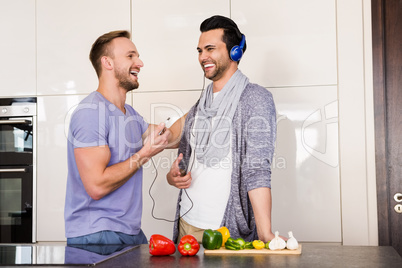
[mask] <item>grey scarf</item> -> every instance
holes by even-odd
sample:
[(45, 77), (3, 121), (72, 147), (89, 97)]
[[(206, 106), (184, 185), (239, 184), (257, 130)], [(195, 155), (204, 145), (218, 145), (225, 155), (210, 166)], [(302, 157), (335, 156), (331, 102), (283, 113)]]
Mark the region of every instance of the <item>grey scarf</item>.
[(201, 97), (197, 109), (198, 117), (194, 128), (195, 136), (195, 152), (198, 161), (210, 167), (217, 165), (228, 153), (230, 148), (230, 137), (232, 121), (243, 90), (249, 82), (249, 79), (239, 70), (237, 70), (228, 81), (215, 99), (213, 97), (213, 87), (211, 83)]

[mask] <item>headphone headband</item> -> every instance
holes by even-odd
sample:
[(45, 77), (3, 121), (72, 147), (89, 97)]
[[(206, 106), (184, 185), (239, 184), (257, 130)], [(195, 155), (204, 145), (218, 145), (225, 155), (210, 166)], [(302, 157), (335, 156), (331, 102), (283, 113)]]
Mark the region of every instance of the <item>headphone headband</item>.
[(241, 48), (242, 52), (245, 44), (245, 35), (242, 34), (242, 38), (239, 47), (240, 45), (240, 50)]

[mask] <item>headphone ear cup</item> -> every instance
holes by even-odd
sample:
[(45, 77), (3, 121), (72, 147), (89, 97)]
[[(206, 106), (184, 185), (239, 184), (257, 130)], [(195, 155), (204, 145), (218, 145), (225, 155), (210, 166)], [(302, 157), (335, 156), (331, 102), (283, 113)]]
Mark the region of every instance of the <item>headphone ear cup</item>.
[(243, 49), (245, 45), (245, 37), (246, 36), (242, 35), (242, 39), (241, 40), (240, 45), (233, 46), (230, 52), (230, 57), (233, 61), (237, 62), (238, 61), (242, 58), (243, 54)]
[(232, 48), (230, 52), (230, 57), (232, 60), (237, 62), (238, 61), (242, 58), (243, 54), (243, 52), (241, 48), (239, 47), (241, 46), (236, 46), (232, 47)]

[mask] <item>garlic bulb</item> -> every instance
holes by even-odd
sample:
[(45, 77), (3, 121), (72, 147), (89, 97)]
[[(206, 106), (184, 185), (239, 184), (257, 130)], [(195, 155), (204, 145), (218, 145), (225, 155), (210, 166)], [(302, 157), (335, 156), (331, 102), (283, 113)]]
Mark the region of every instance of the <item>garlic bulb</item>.
[(292, 230), (288, 232), (289, 238), (286, 243), (286, 247), (291, 250), (295, 250), (298, 249), (298, 242), (293, 236)]
[(279, 233), (277, 230), (275, 233), (275, 238), (270, 241), (269, 245), (269, 249), (274, 250), (284, 249), (286, 247), (286, 243), (283, 239), (279, 237)]

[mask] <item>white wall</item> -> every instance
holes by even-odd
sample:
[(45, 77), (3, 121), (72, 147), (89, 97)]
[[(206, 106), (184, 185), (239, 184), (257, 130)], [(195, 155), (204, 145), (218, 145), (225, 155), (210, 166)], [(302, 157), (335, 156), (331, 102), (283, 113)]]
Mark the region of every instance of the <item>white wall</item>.
[[(199, 97), (204, 81), (202, 71), (198, 64), (196, 48), (198, 41), (200, 23), (209, 16), (219, 14), (232, 17), (247, 37), (248, 49), (239, 67), (252, 81), (265, 87), (274, 94), (278, 115), (278, 137), (272, 175), (273, 213), (273, 229), (285, 235), (290, 229), (300, 241), (339, 242), (345, 244), (374, 245), (378, 244), (374, 161), (371, 56), (371, 14), (369, 0), (312, 0), (260, 1), (220, 0), (195, 1), (97, 0), (80, 1), (42, 0), (0, 0), (0, 35), (9, 37), (0, 44), (0, 51), (7, 51), (0, 67), (0, 95), (5, 97), (14, 96), (38, 96), (38, 241), (65, 241), (63, 213), (66, 177), (66, 124), (73, 108), (84, 96), (96, 88), (97, 79), (88, 59), (89, 48), (98, 36), (111, 30), (120, 29), (132, 30), (133, 39), (145, 64), (140, 76), (140, 89), (129, 95), (128, 101), (150, 122), (159, 123), (168, 117), (177, 118), (188, 110)], [(147, 236), (158, 233), (171, 237), (173, 224), (156, 218), (173, 220), (178, 190), (166, 184), (165, 175), (176, 156), (176, 150), (168, 150), (153, 158), (159, 176), (150, 161), (144, 168), (144, 206), (142, 224)], [(149, 189), (155, 202), (150, 198)]]

